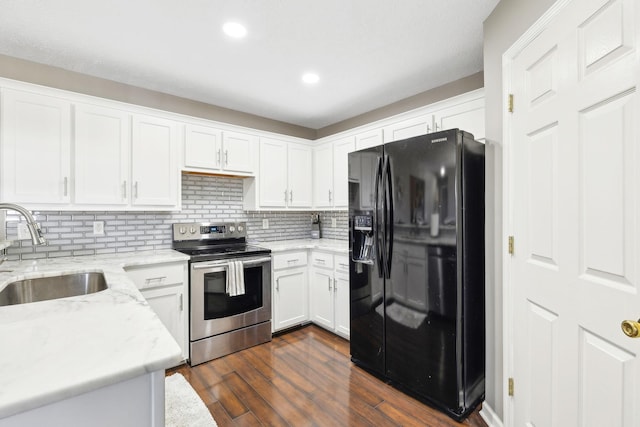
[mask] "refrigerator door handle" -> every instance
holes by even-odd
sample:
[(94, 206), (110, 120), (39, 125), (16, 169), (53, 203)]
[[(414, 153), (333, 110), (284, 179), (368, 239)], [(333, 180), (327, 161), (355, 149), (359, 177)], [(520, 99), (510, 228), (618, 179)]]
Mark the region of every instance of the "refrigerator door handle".
[(376, 253), (375, 252), (376, 263), (378, 270), (378, 274), (379, 278), (383, 278), (383, 249), (384, 241), (380, 234), (380, 229), (381, 219), (379, 213), (381, 207), (380, 204), (380, 185), (383, 181), (383, 176), (382, 157), (378, 157), (377, 168), (376, 166), (375, 189), (374, 214), (374, 233)]
[(389, 156), (387, 155), (384, 160), (383, 167), (383, 213), (384, 221), (383, 229), (384, 231), (383, 236), (384, 258), (383, 262), (384, 264), (383, 268), (385, 278), (390, 280), (393, 242), (393, 201), (392, 178)]

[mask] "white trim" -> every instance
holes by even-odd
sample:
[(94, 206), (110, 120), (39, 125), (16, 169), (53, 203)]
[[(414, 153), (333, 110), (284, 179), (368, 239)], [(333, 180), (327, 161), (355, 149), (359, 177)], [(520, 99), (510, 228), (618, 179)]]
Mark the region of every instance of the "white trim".
[[(513, 334), (514, 329), (513, 304), (512, 267), (511, 258), (506, 249), (506, 244), (509, 235), (513, 234), (513, 214), (512, 203), (513, 195), (512, 180), (513, 150), (511, 114), (507, 110), (506, 101), (513, 88), (512, 74), (513, 61), (524, 49), (550, 25), (553, 20), (572, 0), (558, 0), (502, 55), (502, 88), (503, 103), (502, 107), (503, 121), (503, 232), (502, 240), (503, 246), (503, 349), (503, 420), (508, 427), (514, 425), (514, 411), (513, 398), (508, 393), (508, 378), (513, 377)], [(514, 110), (518, 108), (516, 103)]]
[(479, 414), (483, 420), (484, 420), (488, 427), (503, 427), (502, 421), (492, 408), (486, 401), (482, 403), (482, 408)]

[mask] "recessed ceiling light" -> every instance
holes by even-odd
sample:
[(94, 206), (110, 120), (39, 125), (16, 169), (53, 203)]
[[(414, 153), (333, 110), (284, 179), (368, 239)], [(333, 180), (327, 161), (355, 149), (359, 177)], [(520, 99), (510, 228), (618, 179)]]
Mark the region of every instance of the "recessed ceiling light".
[(240, 38), (244, 37), (247, 33), (247, 29), (242, 25), (238, 23), (234, 22), (228, 22), (223, 25), (223, 31), (230, 37), (236, 38)]
[(319, 78), (318, 74), (310, 72), (303, 74), (302, 79), (303, 82), (307, 84), (314, 84), (318, 82)]

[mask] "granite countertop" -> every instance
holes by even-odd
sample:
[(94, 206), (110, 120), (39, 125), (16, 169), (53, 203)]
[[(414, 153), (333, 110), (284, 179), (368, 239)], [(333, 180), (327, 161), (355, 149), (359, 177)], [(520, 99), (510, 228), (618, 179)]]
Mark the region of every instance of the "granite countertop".
[(298, 239), (278, 241), (257, 242), (258, 245), (269, 249), (273, 252), (279, 252), (300, 249), (317, 249), (348, 254), (349, 252), (349, 244), (348, 240), (327, 239), (326, 238), (316, 239), (312, 239)]
[(112, 255), (49, 259), (30, 261), (9, 261), (0, 265), (0, 290), (15, 280), (51, 276), (79, 272), (103, 272), (109, 289), (94, 294), (32, 303), (0, 307), (0, 419), (155, 371), (162, 370), (181, 362), (181, 349), (126, 274), (123, 268), (128, 266), (188, 260), (188, 256), (171, 250), (158, 250)]

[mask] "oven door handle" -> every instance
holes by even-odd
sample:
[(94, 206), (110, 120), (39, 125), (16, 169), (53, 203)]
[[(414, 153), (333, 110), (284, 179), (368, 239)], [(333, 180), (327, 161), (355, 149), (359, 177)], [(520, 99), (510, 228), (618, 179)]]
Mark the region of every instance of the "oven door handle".
[[(209, 262), (196, 263), (192, 263), (192, 269), (196, 270), (201, 269), (216, 267), (226, 266), (231, 260), (242, 260), (242, 258), (230, 258), (226, 260), (220, 260)], [(260, 264), (271, 261), (271, 257), (262, 257), (260, 258), (249, 258), (243, 261), (243, 266), (249, 266), (257, 264)]]

